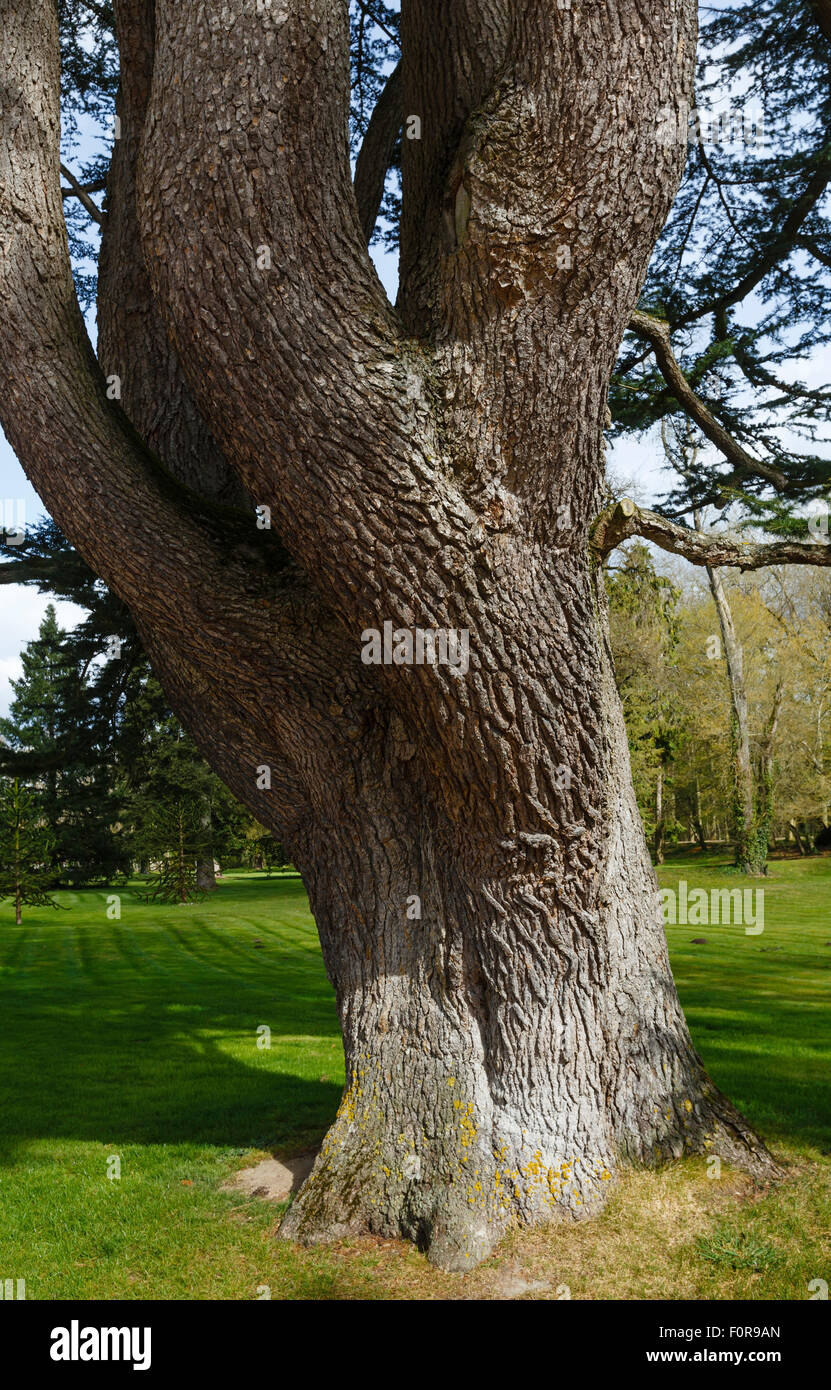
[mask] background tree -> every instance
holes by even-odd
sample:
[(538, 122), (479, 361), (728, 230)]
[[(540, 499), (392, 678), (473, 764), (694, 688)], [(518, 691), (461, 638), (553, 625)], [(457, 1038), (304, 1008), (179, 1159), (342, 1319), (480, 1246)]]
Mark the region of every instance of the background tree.
[[(772, 570), (742, 577), (725, 577), (722, 581), (738, 646), (742, 653), (754, 814), (768, 814), (772, 823), (765, 839), (798, 842), (807, 853), (827, 821), (829, 741), (825, 715), (831, 654), (828, 650), (827, 582), (811, 570)], [(678, 592), (675, 620), (677, 633), (672, 678), (678, 738), (673, 756), (672, 775), (675, 820), (687, 823), (690, 839), (735, 842), (734, 787), (731, 741), (731, 697), (724, 647), (707, 575), (674, 567), (670, 574)], [(660, 667), (651, 676), (648, 664), (643, 673), (644, 684), (662, 679)]]
[(610, 606), (612, 642), (617, 685), (623, 704), (636, 794), (645, 829), (652, 840), (655, 860), (661, 863), (667, 827), (664, 805), (665, 784), (679, 732), (677, 712), (677, 674), (674, 654), (678, 639), (677, 605), (681, 590), (666, 577), (657, 574), (649, 549), (639, 541), (620, 550), (617, 563), (606, 567), (606, 583)]
[(827, 499), (829, 472), (827, 450), (813, 447), (827, 437), (831, 392), (826, 384), (814, 389), (801, 379), (811, 357), (828, 344), (831, 320), (831, 231), (827, 193), (831, 172), (831, 40), (825, 7), (810, 0), (766, 0), (762, 4), (732, 3), (710, 12), (702, 31), (695, 96), (679, 109), (665, 108), (664, 137), (671, 140), (679, 128), (691, 138), (684, 182), (661, 237), (614, 376), (611, 398), (615, 434), (644, 431), (663, 419), (693, 420), (707, 442), (659, 510), (675, 517), (706, 506), (740, 515), (784, 536), (806, 535), (806, 517), (794, 500)]
[(108, 740), (87, 675), (86, 659), (78, 649), (84, 643), (71, 643), (58, 624), (54, 608), (50, 603), (36, 639), (22, 652), (23, 676), (11, 682), (14, 693), (9, 716), (0, 720), (0, 770), (24, 778), (33, 789), (51, 836), (50, 861), (54, 882), (84, 883), (106, 882), (126, 864), (115, 834), (118, 812), (113, 773), (107, 755)]
[[(757, 460), (716, 421), (677, 369), (671, 322), (634, 306), (683, 169), (695, 50), (695, 5), (679, 0), (638, 8), (613, 0), (561, 9), (541, 0), (443, 7), (407, 0), (401, 16), (400, 114), (420, 118), (420, 137), (401, 140), (400, 288), (395, 308), (387, 301), (365, 248), (378, 209), (352, 187), (348, 141), (350, 24), (341, 0), (287, 1), (267, 16), (241, 4), (124, 0), (113, 5), (120, 56), (119, 131), (109, 168), (98, 282), (98, 362), (76, 304), (62, 208), (59, 162), (60, 33), (52, 0), (1, 3), (13, 63), (0, 152), (0, 411), (8, 437), (58, 524), (129, 610), (173, 709), (213, 767), (290, 852), (304, 875), (344, 1028), (348, 1086), (339, 1115), (281, 1231), (311, 1242), (366, 1229), (413, 1236), (447, 1267), (471, 1268), (509, 1223), (597, 1211), (618, 1165), (695, 1151), (718, 1152), (770, 1177), (777, 1170), (763, 1145), (703, 1072), (676, 998), (647, 847), (639, 823), (610, 658), (601, 560), (622, 539), (639, 533), (700, 563), (753, 567), (795, 560), (828, 563), (827, 549), (794, 539), (741, 546), (630, 506), (607, 510), (603, 442), (610, 374), (628, 323), (655, 354), (679, 401), (729, 460), (702, 491), (720, 496), (736, 475), (751, 500), (776, 489), (776, 523), (800, 529), (798, 506), (820, 484), (810, 459)], [(363, 665), (360, 634), (392, 627), (456, 628), (472, 635), (471, 668)]]
[(49, 858), (52, 842), (48, 827), (44, 824), (37, 797), (21, 785), (19, 779), (0, 778), (0, 899), (10, 898), (14, 904), (16, 925), (22, 924), (22, 906), (59, 907), (47, 890), (50, 874)]
[(180, 795), (164, 803), (145, 794), (139, 794), (133, 806), (138, 822), (133, 837), (133, 843), (142, 859), (149, 862), (151, 871), (146, 897), (148, 901), (183, 904), (194, 901), (203, 896), (204, 891), (199, 882), (198, 865), (204, 861), (205, 849), (204, 828), (200, 805)]
[[(51, 662), (64, 681), (52, 693), (50, 766), (60, 766), (64, 782), (71, 764), (83, 753), (88, 798), (94, 798), (79, 832), (68, 821), (65, 836), (75, 848), (80, 840), (88, 842), (89, 875), (94, 878), (126, 868), (129, 855), (131, 802), (140, 788), (151, 783), (164, 804), (180, 793), (201, 797), (203, 857), (196, 871), (203, 891), (215, 887), (214, 856), (239, 857), (246, 842), (245, 829), (255, 823), (207, 765), (171, 713), (158, 681), (154, 678), (128, 610), (92, 572), (52, 521), (28, 529), (25, 540), (0, 567), (0, 583), (21, 582), (87, 609), (85, 618), (68, 634), (55, 629)], [(24, 747), (29, 734), (42, 744), (46, 735), (38, 692), (34, 686), (25, 700), (27, 715), (12, 743)], [(126, 832), (113, 839), (110, 827), (117, 821)], [(78, 690), (72, 710), (67, 705), (68, 688)], [(55, 807), (56, 828), (66, 812)], [(30, 749), (25, 766), (31, 773), (33, 753)], [(30, 665), (35, 657), (26, 655), (23, 663)]]
[(215, 889), (214, 858), (240, 858), (246, 841), (245, 830), (251, 819), (199, 755), (194, 743), (168, 711), (162, 690), (153, 676), (143, 672), (134, 682), (128, 693), (117, 749), (125, 772), (122, 782), (128, 845), (140, 863), (176, 848), (191, 857), (195, 884), (201, 893)]

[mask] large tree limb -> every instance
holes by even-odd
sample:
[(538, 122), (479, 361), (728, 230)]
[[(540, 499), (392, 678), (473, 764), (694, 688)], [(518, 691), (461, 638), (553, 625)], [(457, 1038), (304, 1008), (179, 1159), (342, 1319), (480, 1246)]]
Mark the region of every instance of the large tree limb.
[[(269, 23), (249, 16), (227, 26), (223, 0), (210, 0), (197, 7), (157, 0), (155, 61), (138, 199), (151, 282), (201, 411), (256, 504), (270, 506), (279, 535), (354, 631), (358, 621), (410, 615), (430, 601), (417, 577), (422, 551), (417, 533), (437, 523), (461, 542), (467, 530), (460, 502), (451, 503), (462, 517), (454, 521), (446, 500), (452, 491), (428, 398), (424, 356), (404, 340), (367, 251), (352, 187), (347, 137), (348, 32), (346, 7), (337, 0), (316, 0), (311, 18), (306, 0), (287, 0)], [(233, 160), (223, 153), (233, 131)]]
[[(498, 0), (471, 0), (448, 6), (413, 0), (402, 11), (404, 109), (423, 116), (423, 139), (403, 142), (400, 311), (410, 332), (437, 344), (462, 470), (471, 456), (484, 464), (471, 486), (487, 497), (495, 477), (524, 502), (523, 524), (536, 536), (568, 538), (571, 516), (588, 516), (597, 504), (599, 444), (613, 359), (646, 270), (648, 255), (682, 171), (683, 152), (655, 140), (661, 107), (676, 105), (690, 89), (695, 42), (695, 7), (676, 0), (649, 7), (620, 3), (563, 7), (541, 0), (510, 6)], [(641, 60), (649, 67), (648, 113), (630, 75)], [(604, 66), (603, 94), (591, 76)], [(633, 207), (637, 207), (638, 237), (631, 237)], [(506, 363), (511, 373), (511, 391), (505, 393)]]
[(117, 0), (115, 12), (121, 76), (117, 102), (121, 135), (114, 145), (107, 185), (109, 215), (102, 239), (98, 270), (98, 356), (106, 376), (118, 378), (122, 407), (148, 446), (161, 457), (174, 476), (200, 495), (231, 505), (248, 506), (245, 491), (198, 410), (152, 293), (141, 248), (136, 205), (136, 172), (140, 157), (153, 67), (154, 39), (154, 0)]
[(105, 388), (75, 297), (62, 208), (59, 169), (59, 58), (56, 9), (51, 0), (35, 0), (22, 8), (13, 0), (0, 0), (0, 12), (9, 58), (8, 96), (0, 113), (0, 416), (12, 447), (55, 520), (97, 575), (127, 604), (165, 687), (176, 685), (179, 704), (202, 697), (216, 706), (217, 726), (237, 729), (232, 756), (218, 738), (216, 760), (236, 766), (236, 790), (247, 788), (246, 802), (264, 820), (264, 801), (256, 790), (255, 769), (266, 762), (274, 767), (272, 817), (302, 818), (308, 811), (309, 769), (324, 762), (334, 777), (348, 777), (347, 766), (333, 764), (336, 749), (353, 745), (377, 697), (353, 649), (274, 538), (234, 511), (204, 503), (177, 484), (145, 446)]
[(691, 387), (675, 357), (672, 349), (669, 324), (639, 310), (634, 310), (629, 321), (630, 329), (651, 344), (660, 370), (675, 398), (706, 436), (736, 468), (740, 475), (761, 477), (781, 491), (787, 488), (787, 479), (781, 471), (755, 458), (739, 445), (716, 419)]
[(766, 543), (745, 542), (722, 535), (706, 536), (697, 531), (669, 520), (657, 513), (638, 507), (631, 499), (625, 498), (606, 509), (598, 518), (592, 530), (591, 549), (598, 558), (603, 558), (627, 539), (638, 536), (651, 541), (662, 549), (679, 555), (696, 565), (735, 567), (745, 571), (781, 564), (798, 564), (831, 566), (831, 543), (819, 543), (786, 541)]

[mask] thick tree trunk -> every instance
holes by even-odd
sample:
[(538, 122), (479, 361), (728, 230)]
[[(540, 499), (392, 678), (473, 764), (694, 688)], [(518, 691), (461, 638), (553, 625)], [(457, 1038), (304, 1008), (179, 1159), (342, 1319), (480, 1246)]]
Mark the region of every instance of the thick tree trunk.
[[(405, 141), (400, 301), (393, 310), (367, 257), (346, 147), (349, 33), (342, 0), (283, 0), (267, 16), (224, 0), (115, 0), (123, 58), (139, 75), (121, 92), (127, 140), (114, 168), (104, 287), (136, 325), (143, 351), (118, 372), (130, 344), (114, 311), (101, 342), (109, 374), (124, 375), (126, 417), (108, 396), (75, 303), (59, 196), (57, 22), (53, 0), (1, 1), (15, 91), (0, 112), (0, 415), (12, 443), (58, 523), (130, 609), (171, 702), (214, 768), (288, 850), (307, 884), (343, 1026), (348, 1084), (338, 1116), (282, 1231), (309, 1242), (367, 1230), (414, 1237), (445, 1267), (470, 1269), (510, 1224), (597, 1212), (621, 1164), (710, 1151), (771, 1176), (772, 1158), (702, 1071), (671, 980), (655, 880), (636, 806), (606, 630), (605, 598), (588, 547), (604, 489), (603, 427), (610, 370), (685, 158), (657, 135), (666, 111), (681, 112), (691, 90), (695, 37), (694, 0), (616, 1), (562, 8), (543, 0), (403, 4), (402, 104), (422, 119), (422, 140)], [(452, 629), (470, 636), (470, 666), (362, 663), (362, 634), (390, 622), (399, 631)], [(235, 483), (273, 521), (274, 534), (224, 504)], [(133, 263), (140, 235), (148, 275)]]
[[(391, 796), (388, 781), (377, 786), (373, 806), (336, 845), (311, 838), (299, 855), (338, 1003), (346, 1053), (347, 1083), (340, 1109), (311, 1175), (282, 1225), (282, 1235), (310, 1243), (366, 1232), (409, 1236), (445, 1269), (471, 1269), (510, 1225), (585, 1218), (601, 1209), (623, 1162), (653, 1163), (690, 1153), (717, 1153), (769, 1177), (776, 1167), (747, 1125), (709, 1080), (690, 1040), (670, 971), (656, 883), (631, 786), (623, 719), (604, 636), (604, 598), (598, 585), (592, 635), (600, 661), (596, 743), (586, 757), (579, 717), (561, 724), (554, 752), (568, 755), (575, 781), (551, 806), (554, 816), (572, 811), (573, 786), (603, 785), (589, 820), (569, 827), (572, 836), (519, 833), (501, 840), (480, 833), (475, 823), (448, 836), (409, 795)], [(558, 659), (566, 667), (575, 653), (563, 648)]]

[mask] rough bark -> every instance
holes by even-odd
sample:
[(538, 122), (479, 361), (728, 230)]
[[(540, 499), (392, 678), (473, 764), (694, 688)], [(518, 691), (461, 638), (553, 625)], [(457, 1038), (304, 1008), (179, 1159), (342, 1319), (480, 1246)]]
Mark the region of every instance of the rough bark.
[[(112, 177), (134, 206), (147, 274), (130, 282), (144, 324), (152, 301), (200, 421), (254, 505), (269, 508), (278, 537), (257, 531), (253, 513), (215, 506), (215, 488), (187, 492), (155, 456), (169, 459), (180, 413), (164, 412), (151, 450), (145, 386), (136, 386), (127, 415), (109, 400), (74, 301), (61, 214), (54, 6), (47, 0), (24, 7), (1, 0), (17, 102), (1, 150), (0, 412), (12, 443), (58, 523), (130, 608), (172, 703), (219, 774), (288, 849), (307, 885), (343, 1027), (348, 1083), (340, 1111), (282, 1233), (310, 1242), (368, 1230), (412, 1237), (446, 1268), (471, 1268), (510, 1224), (589, 1215), (601, 1207), (620, 1165), (712, 1150), (767, 1176), (777, 1171), (765, 1148), (702, 1071), (672, 984), (653, 871), (634, 799), (621, 708), (613, 682), (605, 600), (589, 539), (604, 490), (603, 425), (609, 374), (684, 158), (656, 141), (659, 110), (681, 103), (690, 88), (695, 43), (693, 0), (605, 0), (562, 11), (547, 0), (404, 3), (403, 109), (423, 117), (423, 140), (405, 142), (401, 293), (393, 311), (368, 258), (347, 156), (347, 8), (338, 0), (284, 0), (264, 17), (226, 0), (157, 0), (147, 116)], [(469, 631), (470, 667), (362, 664), (361, 634), (390, 620), (395, 627)], [(111, 209), (114, 263), (131, 243), (130, 210)], [(147, 331), (154, 385), (165, 348)], [(121, 35), (136, 5), (116, 3)], [(263, 765), (273, 773), (269, 792), (256, 786)], [(186, 482), (199, 481), (200, 444)]]
[(98, 356), (102, 368), (131, 423), (174, 476), (203, 496), (232, 505), (246, 505), (245, 492), (197, 409), (149, 287), (139, 236), (135, 186), (153, 70), (154, 0), (125, 0), (115, 7), (122, 76), (116, 105), (120, 137), (115, 140), (107, 183), (107, 215), (98, 267)]

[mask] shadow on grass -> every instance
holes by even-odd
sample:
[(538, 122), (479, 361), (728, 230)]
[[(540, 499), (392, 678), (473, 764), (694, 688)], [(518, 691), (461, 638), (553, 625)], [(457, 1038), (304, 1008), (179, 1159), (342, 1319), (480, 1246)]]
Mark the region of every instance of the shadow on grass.
[[(267, 1063), (257, 1061), (255, 1027), (266, 1021), (275, 1033), (282, 1025), (267, 1008), (243, 1021), (237, 1012), (222, 1012), (209, 1004), (169, 1008), (159, 1005), (68, 1010), (64, 999), (47, 995), (25, 1011), (6, 1010), (5, 1043), (0, 1051), (0, 1162), (11, 1162), (17, 1141), (34, 1137), (72, 1138), (112, 1143), (201, 1143), (245, 1149), (290, 1144), (294, 1137), (323, 1131), (334, 1115), (341, 1093), (340, 1085), (283, 1069), (293, 1052), (299, 1064), (313, 1059), (302, 1045), (273, 1045), (283, 1056)], [(243, 1032), (250, 1038), (251, 1062), (231, 1055), (207, 1031)], [(340, 1040), (326, 1059), (332, 1073), (340, 1066)], [(309, 1033), (318, 1031), (310, 1020)]]
[[(18, 1146), (32, 1139), (74, 1139), (112, 1144), (204, 1144), (236, 1149), (288, 1147), (322, 1133), (333, 1118), (341, 1093), (342, 1050), (334, 1003), (299, 883), (270, 881), (264, 903), (264, 883), (234, 883), (231, 894), (180, 910), (153, 908), (128, 895), (122, 922), (109, 922), (93, 895), (84, 895), (74, 913), (35, 914), (18, 930), (7, 920), (0, 922), (0, 936), (6, 948), (0, 1000), (0, 1163), (11, 1164)], [(265, 1025), (271, 1030), (271, 1049), (258, 1048), (258, 1029)], [(285, 899), (285, 913), (275, 914), (274, 897)]]

